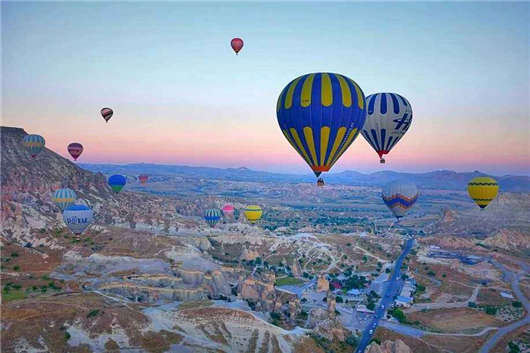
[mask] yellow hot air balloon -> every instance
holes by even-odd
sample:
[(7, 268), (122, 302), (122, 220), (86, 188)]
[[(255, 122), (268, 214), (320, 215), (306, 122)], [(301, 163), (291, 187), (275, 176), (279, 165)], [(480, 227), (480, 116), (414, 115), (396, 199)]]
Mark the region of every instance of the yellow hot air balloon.
[(490, 177), (476, 177), (471, 180), (468, 184), (468, 188), (467, 189), (470, 196), (473, 200), (480, 208), (484, 208), (497, 196), (499, 188), (498, 184), (496, 180)]
[(258, 205), (249, 205), (244, 209), (244, 213), (248, 221), (253, 224), (262, 218), (262, 208)]

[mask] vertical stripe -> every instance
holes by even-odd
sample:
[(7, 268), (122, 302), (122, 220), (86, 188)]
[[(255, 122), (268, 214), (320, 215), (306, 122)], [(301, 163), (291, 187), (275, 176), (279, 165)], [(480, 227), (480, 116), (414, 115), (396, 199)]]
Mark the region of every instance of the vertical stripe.
[(353, 128), (355, 129), (352, 129), (347, 139), (343, 145), (340, 151), (335, 157), (332, 163), (332, 165), (339, 159), (349, 146), (350, 146), (357, 135), (358, 130), (356, 129), (358, 128)]
[(386, 129), (381, 129), (381, 142), (380, 146), (382, 147), (382, 150), (384, 150), (386, 135)]
[(309, 162), (309, 160), (305, 158), (302, 152), (303, 151), (300, 151), (298, 147), (295, 143), (290, 135), (287, 130), (282, 130), (283, 133), (286, 138), (293, 148), (305, 159), (308, 164)]
[(377, 149), (376, 146), (372, 140), (370, 136), (370, 135), (367, 130), (363, 130), (363, 132), (362, 133), (365, 138), (371, 146), (375, 149)]
[(280, 94), (278, 98), (277, 105), (277, 111), (278, 113), (281, 107), (281, 104), (283, 96), (284, 96), (286, 89), (284, 88)]
[(398, 114), (400, 110), (399, 108), (399, 104), (395, 94), (391, 93), (390, 94), (392, 100), (393, 106), (393, 112), (396, 114)]
[(309, 165), (313, 165), (312, 164), (306, 151), (303, 146), (302, 142), (299, 137), (297, 132), (296, 129), (292, 128), (290, 128), (290, 132), (294, 139), (299, 149), (303, 154), (304, 158), (305, 158)]
[(302, 107), (306, 107), (311, 105), (311, 97), (312, 91), (313, 81), (315, 74), (310, 74), (305, 80), (302, 87), (301, 98), (301, 105)]
[(288, 90), (287, 91), (286, 97), (284, 105), (285, 109), (290, 109), (292, 105), (293, 99), (294, 90), (296, 87), (299, 81), (303, 76), (296, 78), (289, 86)]
[(397, 95), (401, 100), (405, 106), (406, 107), (408, 106), (407, 101), (402, 97), (403, 96)]
[(377, 151), (381, 151), (381, 147), (380, 149), (379, 144), (377, 134), (375, 129), (371, 129), (371, 133), (373, 138), (376, 145), (376, 149)]
[(357, 102), (360, 109), (364, 109), (364, 95), (362, 91), (358, 85), (354, 81), (350, 79), (351, 82), (355, 88), (357, 95), (358, 102), (357, 100)]
[(329, 106), (333, 104), (333, 95), (331, 83), (331, 79), (327, 73), (322, 73), (321, 76), (321, 104), (324, 106)]
[(390, 136), (387, 142), (386, 146), (384, 146), (384, 148), (386, 151), (390, 151), (389, 147), (390, 147), (391, 144), (394, 137), (395, 136)]
[(387, 106), (386, 95), (387, 94), (383, 93), (381, 95), (380, 110), (381, 114), (386, 114), (387, 110)]
[(312, 128), (308, 126), (305, 126), (303, 130), (306, 143), (308, 147), (313, 161), (313, 165), (318, 165), (318, 161), (317, 159), (314, 141)]
[(321, 128), (320, 145), (320, 166), (324, 166), (325, 158), (328, 146), (330, 131), (330, 127), (326, 126), (325, 126)]
[(336, 76), (340, 84), (341, 91), (342, 95), (342, 103), (344, 107), (350, 107), (352, 103), (352, 99), (350, 87), (349, 86), (346, 82), (343, 76), (337, 74), (334, 76)]
[(337, 150), (338, 149), (346, 131), (346, 127), (340, 127), (337, 132), (337, 133), (332, 149), (329, 154), (326, 162), (326, 166), (329, 166)]
[(374, 112), (376, 96), (375, 94), (370, 96), (369, 95), (370, 100), (368, 104), (368, 114), (373, 114)]

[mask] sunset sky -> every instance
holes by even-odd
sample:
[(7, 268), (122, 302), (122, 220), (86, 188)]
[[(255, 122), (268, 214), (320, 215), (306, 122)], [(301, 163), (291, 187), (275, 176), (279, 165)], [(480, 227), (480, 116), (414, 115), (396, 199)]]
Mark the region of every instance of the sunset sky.
[[(310, 169), (283, 137), (276, 120), (276, 100), (283, 87), (294, 78), (305, 73), (324, 71), (341, 73), (355, 80), (367, 95), (383, 91), (400, 93), (411, 102), (415, 114), (412, 127), (387, 158), (387, 165), (380, 165), (376, 154), (361, 135), (334, 167), (334, 171), (350, 169), (366, 172), (382, 170), (419, 171), (450, 169), (461, 171), (479, 170), (495, 174), (530, 174), (530, 128), (529, 3), (458, 2), (444, 3), (423, 2), (277, 3), (79, 2), (30, 3), (2, 1), (2, 125), (22, 127), (28, 132), (44, 135), (49, 148), (65, 156), (67, 143), (80, 142), (86, 148), (79, 162), (141, 162), (229, 167), (245, 166), (254, 169), (282, 172), (310, 173)], [(244, 39), (246, 45), (237, 57), (230, 47), (230, 40), (236, 36)], [(107, 125), (98, 112), (107, 106), (115, 110), (114, 116)]]

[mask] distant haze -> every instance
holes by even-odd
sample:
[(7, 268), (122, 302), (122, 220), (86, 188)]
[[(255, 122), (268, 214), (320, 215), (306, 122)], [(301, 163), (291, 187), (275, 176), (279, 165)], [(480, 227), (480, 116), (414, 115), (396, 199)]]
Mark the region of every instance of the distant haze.
[[(186, 2), (2, 2), (2, 125), (17, 126), (45, 136), (48, 147), (66, 156), (68, 142), (81, 142), (86, 149), (78, 161), (89, 163), (123, 163), (140, 162), (249, 168), (286, 173), (308, 173), (309, 169), (284, 138), (276, 122), (275, 107), (278, 94), (290, 80), (302, 74), (318, 71), (340, 72), (354, 79), (367, 95), (382, 91), (397, 92), (408, 98), (414, 109), (413, 126), (387, 159), (387, 165), (380, 165), (376, 154), (360, 135), (333, 170), (357, 170), (365, 172), (392, 170), (418, 172), (443, 169), (462, 171), (479, 170), (497, 175), (530, 174), (529, 49), (530, 3), (458, 2), (362, 2), (344, 3), (288, 2), (258, 3)], [(246, 45), (237, 57), (229, 47), (230, 39), (237, 36), (244, 39)], [(106, 124), (98, 112), (105, 106), (113, 108), (116, 115)]]

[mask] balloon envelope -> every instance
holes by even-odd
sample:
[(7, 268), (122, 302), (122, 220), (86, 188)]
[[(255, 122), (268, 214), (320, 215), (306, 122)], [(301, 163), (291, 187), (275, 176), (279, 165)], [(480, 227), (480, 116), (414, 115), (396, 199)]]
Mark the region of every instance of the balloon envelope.
[(353, 142), (364, 125), (366, 112), (364, 94), (359, 86), (351, 79), (343, 75), (332, 73), (313, 73), (301, 76), (290, 82), (282, 91), (277, 101), (277, 117), (278, 123), (285, 137), (291, 145), (311, 168), (316, 176), (328, 171)]
[(117, 193), (120, 192), (126, 183), (126, 177), (125, 177), (121, 175), (113, 175), (108, 179), (108, 183), (111, 187), (113, 191)]
[(140, 184), (146, 184), (146, 183), (148, 179), (148, 175), (142, 174), (143, 175), (139, 175), (139, 178), (138, 176), (140, 182), (142, 183)]
[(218, 223), (221, 218), (221, 211), (218, 209), (209, 209), (205, 211), (204, 216), (205, 221), (212, 227), (213, 227)]
[(244, 210), (245, 217), (246, 217), (249, 222), (253, 224), (254, 223), (261, 219), (262, 215), (262, 208), (258, 205), (248, 205)]
[(410, 104), (407, 99), (398, 94), (392, 93), (377, 93), (366, 97), (366, 101), (368, 110), (365, 124), (362, 131), (363, 136), (366, 140), (379, 155), (381, 163), (384, 163), (383, 155), (388, 154), (391, 150), (404, 135), (408, 130), (412, 121), (412, 109)]
[(107, 123), (113, 115), (113, 110), (110, 108), (102, 108), (101, 110), (101, 114), (103, 118), (104, 118)]
[(233, 206), (229, 204), (225, 204), (222, 209), (222, 212), (224, 216), (228, 218), (232, 218), (234, 214), (234, 210), (235, 210)]
[(31, 135), (26, 135), (23, 140), (23, 145), (25, 148), (30, 154), (32, 158), (35, 158), (37, 154), (41, 152), (45, 145), (45, 141), (43, 137), (39, 135), (33, 134), (29, 134)]
[(79, 234), (83, 233), (86, 228), (92, 223), (93, 219), (93, 213), (91, 209), (85, 205), (78, 204), (74, 204), (66, 208), (63, 212), (63, 219), (65, 223), (71, 231), (75, 234)]
[(410, 182), (398, 181), (394, 181), (384, 186), (382, 193), (382, 197), (384, 202), (394, 215), (398, 219), (404, 216), (414, 204), (417, 200), (419, 195), (416, 185)]
[(234, 50), (237, 55), (240, 50), (241, 50), (244, 44), (243, 40), (240, 38), (233, 38), (231, 41), (231, 46), (233, 50)]
[(62, 211), (71, 205), (76, 201), (77, 197), (76, 193), (71, 189), (69, 188), (63, 188), (55, 191), (52, 197), (53, 202), (58, 206), (61, 210)]
[(499, 188), (498, 184), (494, 178), (488, 177), (476, 177), (471, 180), (468, 184), (467, 190), (469, 195), (478, 206), (483, 209), (497, 196)]
[(83, 147), (80, 143), (74, 142), (75, 143), (70, 143), (68, 146), (68, 151), (69, 153), (73, 158), (75, 161), (80, 156), (83, 151)]

